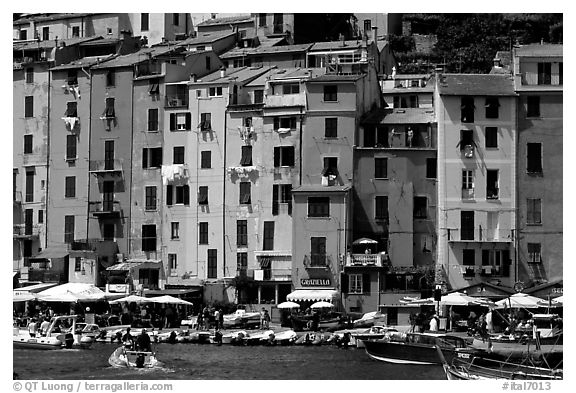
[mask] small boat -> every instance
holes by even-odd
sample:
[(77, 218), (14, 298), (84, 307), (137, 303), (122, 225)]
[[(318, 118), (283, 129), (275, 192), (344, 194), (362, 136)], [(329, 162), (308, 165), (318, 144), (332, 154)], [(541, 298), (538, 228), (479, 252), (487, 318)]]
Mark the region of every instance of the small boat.
[(321, 345), (327, 338), (324, 334), (315, 332), (308, 332), (298, 338), (295, 342), (296, 345)]
[(367, 327), (371, 327), (377, 325), (381, 325), (386, 323), (386, 314), (383, 314), (379, 311), (375, 311), (373, 312), (365, 313), (361, 318), (353, 321), (354, 328)]
[(464, 338), (447, 334), (439, 333), (405, 333), (407, 334), (395, 335), (377, 340), (364, 340), (365, 352), (373, 359), (390, 363), (405, 364), (418, 364), (422, 365), (441, 364), (441, 360), (438, 355), (436, 348), (437, 346), (441, 348), (446, 358), (450, 361), (459, 353), (469, 355), (475, 351), (469, 348)]
[(249, 335), (246, 331), (235, 331), (237, 332), (233, 332), (223, 335), (222, 338), (222, 343), (224, 344), (241, 345), (245, 345)]
[(297, 335), (294, 331), (290, 329), (291, 330), (287, 330), (274, 334), (273, 341), (275, 344), (282, 345), (289, 345), (294, 344), (298, 337)]
[(63, 345), (62, 341), (55, 337), (32, 337), (28, 335), (20, 334), (13, 336), (13, 348), (34, 349), (50, 350), (53, 349), (61, 349)]
[(393, 335), (398, 335), (401, 333), (396, 329), (391, 327), (381, 326), (372, 326), (372, 327), (363, 331), (357, 332), (352, 332), (351, 335), (355, 339), (357, 348), (364, 348), (364, 340), (374, 340), (383, 339), (386, 337), (390, 337)]
[(250, 335), (250, 336), (246, 338), (245, 339), (246, 344), (251, 346), (253, 345), (257, 345), (271, 343), (273, 340), (274, 336), (274, 332), (271, 330), (268, 330), (259, 332), (251, 334)]
[(148, 368), (161, 367), (163, 364), (157, 360), (154, 352), (146, 351), (140, 351), (128, 349), (124, 346), (120, 346), (110, 356), (108, 360), (109, 364), (114, 367)]
[[(13, 333), (13, 348), (40, 349), (50, 349), (71, 348), (75, 347), (82, 348), (88, 348), (94, 342), (94, 338), (83, 335), (76, 325), (77, 315), (67, 315), (63, 316), (57, 316), (52, 318), (44, 336), (31, 337), (27, 331), (21, 331), (16, 329)], [(71, 326), (66, 329), (60, 328), (64, 321), (71, 322)]]
[(260, 313), (255, 311), (248, 311), (246, 305), (238, 305), (237, 310), (232, 314), (227, 314), (223, 316), (223, 327), (225, 328), (242, 327), (246, 328), (257, 327), (260, 325)]

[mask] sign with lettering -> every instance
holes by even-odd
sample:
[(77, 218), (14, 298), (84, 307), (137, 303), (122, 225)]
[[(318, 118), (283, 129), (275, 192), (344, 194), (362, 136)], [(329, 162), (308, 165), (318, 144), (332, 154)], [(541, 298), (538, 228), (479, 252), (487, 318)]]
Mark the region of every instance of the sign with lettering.
[(563, 294), (563, 287), (558, 287), (560, 288), (552, 288), (551, 292), (554, 294)]
[(331, 280), (328, 278), (315, 278), (313, 279), (302, 279), (301, 278), (300, 283), (302, 287), (321, 286), (332, 286), (331, 284)]

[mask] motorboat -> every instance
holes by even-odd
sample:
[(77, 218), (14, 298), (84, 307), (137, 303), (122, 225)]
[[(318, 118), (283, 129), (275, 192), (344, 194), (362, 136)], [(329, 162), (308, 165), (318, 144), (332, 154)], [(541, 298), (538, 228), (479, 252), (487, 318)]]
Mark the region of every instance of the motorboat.
[(324, 343), (328, 338), (324, 333), (312, 332), (308, 332), (298, 338), (295, 342), (296, 345), (320, 345)]
[(264, 330), (266, 331), (261, 331), (256, 333), (250, 334), (250, 336), (245, 338), (245, 341), (247, 345), (254, 345), (267, 344), (273, 342), (275, 335), (274, 336), (274, 331), (270, 330)]
[[(77, 320), (77, 315), (66, 315), (62, 316), (56, 316), (52, 318), (44, 336), (33, 337), (26, 331), (15, 329), (13, 333), (13, 348), (42, 349), (79, 348), (87, 348), (94, 342), (94, 338), (82, 334), (81, 330), (78, 330), (76, 322)], [(65, 328), (65, 323), (70, 323), (71, 327)]]
[(148, 368), (161, 367), (163, 364), (157, 360), (155, 353), (150, 351), (141, 351), (129, 349), (124, 346), (120, 346), (111, 354), (108, 360), (109, 364), (113, 367), (143, 368)]
[(281, 345), (289, 345), (294, 344), (298, 337), (297, 335), (294, 331), (290, 329), (291, 330), (280, 331), (282, 332), (275, 333), (273, 339), (273, 343)]
[(357, 348), (364, 348), (364, 341), (369, 340), (376, 340), (383, 339), (387, 336), (389, 338), (394, 335), (400, 335), (401, 333), (395, 328), (384, 326), (372, 326), (372, 327), (363, 331), (359, 332), (352, 332), (351, 335), (355, 340)]
[(379, 311), (375, 311), (373, 312), (365, 313), (362, 317), (353, 321), (353, 327), (356, 328), (367, 327), (365, 328), (371, 327), (377, 325), (381, 325), (386, 323), (387, 315), (383, 314)]
[(224, 344), (241, 345), (245, 345), (249, 335), (246, 331), (242, 330), (240, 331), (233, 332), (226, 334), (225, 333), (222, 337), (222, 343)]
[(246, 305), (238, 305), (237, 310), (231, 314), (227, 314), (223, 316), (223, 327), (225, 328), (242, 327), (247, 328), (254, 327), (258, 327), (260, 324), (260, 313), (255, 311), (248, 311)]
[(457, 336), (441, 333), (412, 333), (412, 332), (375, 340), (364, 340), (365, 352), (373, 359), (390, 363), (405, 364), (417, 364), (421, 365), (442, 364), (435, 347), (440, 347), (448, 361), (450, 361), (461, 352), (465, 356), (470, 356), (474, 351), (467, 344), (464, 338)]

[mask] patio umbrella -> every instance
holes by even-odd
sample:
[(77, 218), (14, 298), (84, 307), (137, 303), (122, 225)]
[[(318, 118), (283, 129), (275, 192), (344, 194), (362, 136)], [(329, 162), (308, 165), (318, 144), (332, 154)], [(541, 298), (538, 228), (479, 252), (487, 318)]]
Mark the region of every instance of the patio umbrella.
[(192, 303), (169, 295), (162, 295), (164, 296), (160, 296), (147, 299), (151, 302), (155, 303), (168, 304), (189, 305), (193, 305)]
[(505, 308), (535, 308), (542, 307), (538, 304), (544, 301), (543, 299), (539, 298), (523, 293), (517, 293), (507, 298), (496, 302), (496, 307), (500, 309)]
[(32, 300), (37, 298), (36, 297), (34, 294), (27, 292), (20, 292), (18, 293), (14, 293), (13, 296), (13, 302), (20, 302)]
[[(104, 299), (106, 293), (92, 284), (78, 283), (67, 283), (65, 284), (59, 285), (37, 293), (40, 300), (49, 301), (61, 301), (65, 302), (72, 301), (92, 301)], [(56, 300), (60, 298), (64, 299), (66, 300)], [(75, 300), (71, 299), (75, 298)]]
[(300, 308), (300, 305), (297, 303), (289, 301), (288, 301), (278, 304), (277, 307), (279, 309), (287, 309)]
[(363, 238), (356, 239), (352, 244), (355, 245), (360, 245), (377, 244), (378, 242), (378, 241), (371, 239), (363, 237)]
[(312, 309), (319, 308), (330, 308), (335, 306), (331, 303), (323, 301), (319, 301), (319, 302), (314, 303), (310, 306)]
[(134, 295), (129, 295), (129, 296), (122, 298), (114, 300), (109, 301), (109, 304), (117, 304), (127, 302), (127, 303), (131, 303), (133, 302), (137, 304), (146, 303), (150, 303), (152, 299)]
[(563, 307), (563, 296), (559, 297), (550, 299), (550, 301), (544, 299), (538, 302), (539, 307)]
[(75, 303), (79, 301), (94, 301), (99, 300), (88, 296), (82, 296), (69, 292), (65, 293), (57, 293), (43, 296), (39, 296), (38, 300), (46, 302), (58, 302), (71, 303)]
[[(460, 292), (453, 292), (442, 296), (440, 302), (439, 302), (441, 306), (459, 306), (482, 305), (481, 301), (477, 299)], [(430, 298), (414, 300), (408, 304), (427, 305), (435, 305), (438, 303), (431, 296)]]

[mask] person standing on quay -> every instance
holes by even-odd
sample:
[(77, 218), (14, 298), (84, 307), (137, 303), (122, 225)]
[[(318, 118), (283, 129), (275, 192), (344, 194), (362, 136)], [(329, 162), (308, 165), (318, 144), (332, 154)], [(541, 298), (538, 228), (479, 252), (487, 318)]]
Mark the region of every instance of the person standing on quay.
[(216, 309), (214, 313), (215, 325), (215, 330), (219, 330), (221, 328), (219, 324), (220, 320), (220, 310)]
[(35, 337), (37, 332), (37, 328), (38, 328), (35, 318), (32, 318), (28, 326), (28, 330), (30, 335), (30, 337)]
[(220, 329), (223, 329), (223, 324), (224, 316), (223, 311), (220, 307), (219, 312), (218, 322)]

